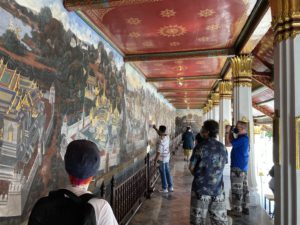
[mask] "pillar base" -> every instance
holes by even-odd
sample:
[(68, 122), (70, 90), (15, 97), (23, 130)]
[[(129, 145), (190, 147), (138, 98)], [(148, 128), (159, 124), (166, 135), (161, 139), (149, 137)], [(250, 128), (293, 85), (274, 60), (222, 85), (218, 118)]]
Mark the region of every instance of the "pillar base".
[(253, 188), (253, 189), (249, 187), (249, 206), (256, 206), (260, 205), (260, 197), (258, 193), (258, 190), (255, 188)]

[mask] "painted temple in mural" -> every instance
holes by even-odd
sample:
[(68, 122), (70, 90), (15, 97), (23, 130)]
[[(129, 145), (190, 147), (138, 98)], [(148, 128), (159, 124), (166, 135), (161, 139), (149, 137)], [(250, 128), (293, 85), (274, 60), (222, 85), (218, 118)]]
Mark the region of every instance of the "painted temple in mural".
[(55, 104), (55, 88), (53, 84), (48, 91), (42, 92), (35, 81), (28, 78), (25, 74), (21, 74), (16, 70), (11, 70), (4, 64), (3, 59), (0, 59), (0, 154), (0, 216), (20, 216), (24, 206), (30, 189), (38, 168), (41, 164), (43, 155), (46, 151), (45, 147), (51, 137), (53, 127), (53, 123)]
[(119, 157), (120, 149), (118, 144), (112, 140), (118, 136), (118, 128), (120, 124), (120, 114), (117, 108), (113, 109), (112, 104), (106, 96), (105, 83), (103, 87), (102, 93), (100, 96), (100, 88), (96, 77), (88, 76), (85, 91), (85, 98), (95, 101), (95, 105), (90, 110), (88, 114), (85, 114), (85, 109), (82, 110), (82, 114), (80, 119), (74, 123), (70, 124), (68, 121), (68, 116), (64, 114), (61, 130), (62, 140), (60, 146), (60, 153), (63, 160), (67, 146), (72, 141), (78, 139), (87, 139), (96, 143), (101, 151), (101, 161), (99, 170), (107, 171), (111, 167), (119, 164)]

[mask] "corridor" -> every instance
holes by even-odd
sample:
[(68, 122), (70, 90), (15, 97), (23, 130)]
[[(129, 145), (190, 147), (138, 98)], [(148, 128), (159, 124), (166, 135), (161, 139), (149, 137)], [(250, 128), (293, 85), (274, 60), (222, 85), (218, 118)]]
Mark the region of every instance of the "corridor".
[[(190, 189), (193, 178), (188, 169), (188, 163), (182, 160), (184, 158), (182, 149), (179, 149), (171, 163), (173, 179), (174, 179), (174, 192), (172, 193), (163, 194), (158, 192), (160, 185), (160, 178), (156, 185), (155, 190), (150, 199), (146, 200), (132, 220), (129, 224), (132, 225), (185, 225), (189, 224), (190, 195)], [(273, 221), (269, 217), (264, 211), (263, 209), (259, 207), (252, 207), (249, 216), (244, 216), (240, 218), (235, 218), (233, 221), (229, 216), (229, 225), (272, 225)], [(228, 197), (229, 183), (229, 177), (225, 176), (225, 184), (226, 194)], [(229, 206), (229, 202), (227, 202), (228, 208)]]

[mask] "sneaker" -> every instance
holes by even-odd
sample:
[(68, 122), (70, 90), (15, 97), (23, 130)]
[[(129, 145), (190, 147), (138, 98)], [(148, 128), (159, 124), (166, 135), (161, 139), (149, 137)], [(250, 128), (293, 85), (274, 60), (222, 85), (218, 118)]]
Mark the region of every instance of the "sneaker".
[(249, 215), (249, 208), (243, 208), (242, 213), (246, 215)]
[(174, 192), (174, 188), (172, 187), (167, 190), (170, 192)]
[(227, 215), (231, 217), (240, 217), (243, 215), (241, 214), (243, 213), (232, 210), (227, 210)]
[(168, 190), (166, 189), (162, 189), (160, 190), (159, 191), (159, 192), (164, 193), (168, 193)]

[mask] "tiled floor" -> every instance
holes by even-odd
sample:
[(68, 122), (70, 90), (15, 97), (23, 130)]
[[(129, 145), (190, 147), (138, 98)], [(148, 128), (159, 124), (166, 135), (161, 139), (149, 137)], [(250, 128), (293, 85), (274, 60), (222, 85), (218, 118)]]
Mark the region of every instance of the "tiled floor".
[[(138, 212), (134, 217), (130, 223), (130, 225), (189, 225), (190, 195), (190, 190), (193, 177), (191, 175), (188, 170), (188, 164), (183, 159), (183, 154), (178, 152), (171, 163), (172, 171), (174, 182), (174, 192), (163, 194), (158, 192), (157, 190), (160, 186), (160, 182), (157, 182), (156, 189), (150, 200), (146, 200)], [(251, 215), (232, 220), (229, 216), (229, 225), (273, 225), (272, 221), (260, 207), (250, 208), (250, 214)], [(208, 220), (208, 224), (210, 224)]]

